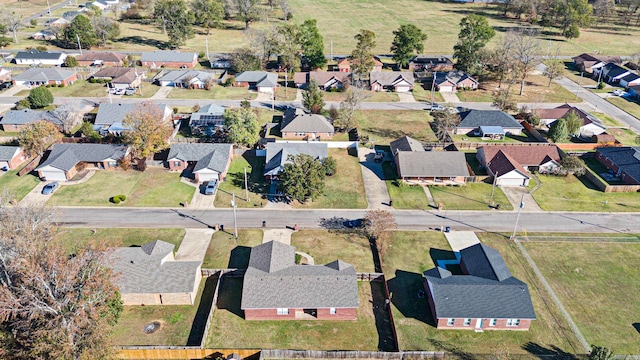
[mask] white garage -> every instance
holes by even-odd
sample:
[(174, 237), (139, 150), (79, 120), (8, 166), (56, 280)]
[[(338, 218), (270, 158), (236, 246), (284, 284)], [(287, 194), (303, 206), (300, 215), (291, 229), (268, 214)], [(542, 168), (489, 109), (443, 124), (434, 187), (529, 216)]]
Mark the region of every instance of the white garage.
[(40, 177), (44, 178), (47, 181), (65, 181), (67, 180), (66, 175), (64, 171), (50, 166), (47, 166), (37, 170), (39, 171)]
[(496, 181), (496, 185), (501, 186), (527, 186), (529, 182), (529, 176), (520, 172), (516, 170), (513, 170), (503, 175), (499, 175)]
[(194, 173), (198, 182), (202, 182), (215, 180), (219, 180), (219, 173), (210, 169), (204, 169), (194, 171)]

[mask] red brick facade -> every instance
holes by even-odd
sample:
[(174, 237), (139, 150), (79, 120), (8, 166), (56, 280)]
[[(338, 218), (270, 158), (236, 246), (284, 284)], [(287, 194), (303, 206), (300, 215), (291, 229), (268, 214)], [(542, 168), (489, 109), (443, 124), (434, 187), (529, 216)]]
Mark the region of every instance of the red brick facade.
[(195, 59), (191, 62), (179, 62), (157, 61), (142, 61), (141, 64), (142, 66), (149, 67), (153, 66), (157, 67), (174, 68), (180, 68), (184, 67), (189, 68), (193, 68), (198, 64), (197, 59)]
[(12, 170), (16, 168), (26, 160), (25, 156), (22, 150), (19, 150), (18, 152), (12, 159), (8, 160), (8, 170)]
[(619, 168), (619, 167), (603, 154), (599, 151), (596, 151), (596, 159), (606, 167), (611, 170), (617, 175), (619, 174), (620, 178), (624, 183), (632, 185), (640, 185), (640, 183), (630, 176), (623, 170)]
[(320, 308), (316, 309), (316, 313), (315, 317), (305, 313), (303, 309), (288, 309), (288, 314), (284, 315), (278, 315), (277, 309), (244, 309), (245, 316), (245, 320), (356, 320), (356, 308), (335, 308), (335, 314), (331, 314), (331, 308)]
[(318, 132), (314, 133), (290, 132), (282, 132), (282, 138), (285, 139), (308, 140), (326, 140), (331, 139), (334, 135), (334, 133)]

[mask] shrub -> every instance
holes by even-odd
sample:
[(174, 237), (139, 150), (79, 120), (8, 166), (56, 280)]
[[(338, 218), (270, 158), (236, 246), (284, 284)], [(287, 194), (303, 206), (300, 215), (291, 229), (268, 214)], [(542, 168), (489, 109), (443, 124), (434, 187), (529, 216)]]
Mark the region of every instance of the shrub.
[(327, 176), (333, 176), (336, 172), (336, 162), (334, 158), (330, 156), (329, 156), (322, 161), (322, 165), (324, 169), (326, 177)]
[(597, 88), (599, 89), (603, 89), (607, 86), (606, 85), (605, 83), (601, 81), (598, 85)]
[(126, 201), (126, 196), (124, 195), (116, 195), (111, 198), (110, 201), (115, 204), (118, 204), (122, 202)]
[(28, 98), (24, 98), (24, 99), (19, 100), (16, 105), (16, 110), (21, 110), (31, 108), (31, 104)]
[(176, 107), (173, 108), (173, 113), (176, 114), (179, 112), (179, 109)]
[(36, 49), (41, 52), (45, 52), (47, 51), (47, 47), (45, 46), (39, 45), (41, 46), (37, 46)]
[(302, 260), (302, 256), (301, 255), (296, 253), (295, 256), (295, 263), (298, 265), (300, 265)]
[[(53, 103), (54, 97), (49, 90), (45, 88), (40, 86), (32, 89), (29, 94), (28, 99), (33, 109), (43, 108)], [(49, 85), (46, 86), (49, 87)]]

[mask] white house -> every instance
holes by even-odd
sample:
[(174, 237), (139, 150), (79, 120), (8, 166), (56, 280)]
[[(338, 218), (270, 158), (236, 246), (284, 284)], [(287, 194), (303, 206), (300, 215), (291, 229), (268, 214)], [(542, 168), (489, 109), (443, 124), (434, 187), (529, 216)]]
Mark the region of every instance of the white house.
[(63, 64), (67, 56), (65, 53), (59, 52), (41, 52), (35, 49), (31, 49), (26, 51), (19, 51), (16, 55), (14, 59), (16, 64), (36, 65), (51, 65), (58, 66)]

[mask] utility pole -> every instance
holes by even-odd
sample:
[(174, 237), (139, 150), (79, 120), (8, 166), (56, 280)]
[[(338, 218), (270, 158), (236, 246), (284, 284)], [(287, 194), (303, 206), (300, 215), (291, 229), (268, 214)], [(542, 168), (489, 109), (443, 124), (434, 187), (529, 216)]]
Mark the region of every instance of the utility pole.
[(583, 76), (584, 72), (581, 72), (580, 81), (579, 79), (578, 89), (577, 87), (575, 97), (577, 101), (578, 98), (578, 93), (580, 90)]
[(48, 12), (49, 17), (52, 18), (52, 14), (49, 0), (47, 0)]
[(519, 208), (517, 215), (513, 233), (510, 239), (514, 240), (516, 235), (516, 232), (521, 212), (525, 205), (524, 202), (524, 193), (521, 198), (521, 200)]
[(209, 51), (208, 41), (208, 37), (205, 38), (206, 50), (206, 55), (208, 60), (210, 60)]
[(494, 173), (494, 178), (493, 180), (491, 193), (490, 198), (490, 206), (492, 206), (494, 205), (493, 200), (494, 193), (496, 182), (498, 176), (498, 172), (496, 171), (495, 175)]
[(76, 36), (80, 52), (80, 55), (82, 55), (82, 50), (80, 41), (79, 36), (77, 33)]
[[(288, 79), (288, 68), (285, 72), (285, 100), (287, 95)], [(274, 92), (274, 96), (275, 98), (275, 94)]]
[(249, 201), (248, 184), (247, 174), (247, 170), (245, 166), (244, 169), (244, 175), (245, 191), (246, 201)]
[(333, 59), (333, 41), (334, 40), (330, 39), (330, 60), (332, 63)]
[(235, 193), (232, 193), (232, 197), (231, 206), (233, 207), (234, 223), (234, 235), (236, 243), (237, 243), (238, 238), (237, 231), (237, 227), (236, 208), (235, 197)]
[(431, 91), (431, 109), (429, 110), (433, 110), (434, 101), (435, 91), (435, 82), (437, 74), (437, 71), (433, 73), (433, 77)]

